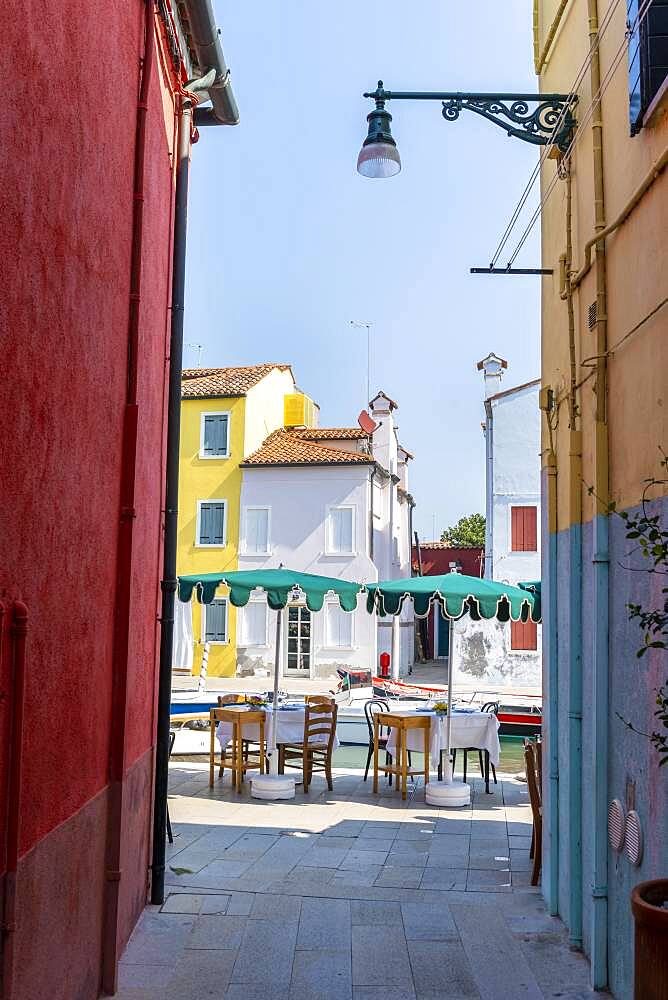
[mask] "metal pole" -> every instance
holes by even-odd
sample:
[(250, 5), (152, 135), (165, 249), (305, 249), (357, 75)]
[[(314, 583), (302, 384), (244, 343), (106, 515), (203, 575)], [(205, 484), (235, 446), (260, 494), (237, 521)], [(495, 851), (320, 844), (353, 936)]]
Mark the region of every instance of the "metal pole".
[(164, 902), (170, 714), (174, 618), (177, 577), (176, 573), (181, 390), (186, 260), (187, 208), (192, 114), (192, 101), (184, 99), (181, 107), (178, 137), (178, 156), (176, 172), (170, 348), (167, 438), (165, 512), (160, 651), (152, 862), (151, 902), (158, 905)]
[(273, 712), (272, 732), (270, 750), (270, 773), (273, 775), (278, 773), (277, 740), (277, 729), (278, 717), (277, 713), (278, 703), (279, 677), (280, 668), (281, 646), (282, 610), (278, 608), (276, 620), (275, 655), (273, 696), (272, 714)]
[(448, 764), (448, 768), (447, 783), (451, 782), (453, 773), (451, 757), (451, 730), (452, 708), (452, 683), (453, 671), (454, 649), (454, 620), (449, 618), (449, 637), (448, 660), (448, 708), (446, 724), (446, 745)]

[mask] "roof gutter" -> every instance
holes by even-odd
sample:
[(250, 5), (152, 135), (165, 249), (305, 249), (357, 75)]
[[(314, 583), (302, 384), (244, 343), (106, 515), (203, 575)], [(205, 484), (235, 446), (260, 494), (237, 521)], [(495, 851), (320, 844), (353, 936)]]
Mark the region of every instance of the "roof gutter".
[(201, 74), (205, 75), (211, 70), (215, 70), (216, 75), (213, 83), (207, 90), (213, 107), (196, 108), (194, 114), (194, 124), (199, 127), (210, 125), (235, 125), (239, 123), (239, 113), (230, 80), (230, 72), (225, 61), (220, 36), (220, 32), (216, 25), (211, 0), (182, 0), (182, 9), (190, 44), (198, 62)]

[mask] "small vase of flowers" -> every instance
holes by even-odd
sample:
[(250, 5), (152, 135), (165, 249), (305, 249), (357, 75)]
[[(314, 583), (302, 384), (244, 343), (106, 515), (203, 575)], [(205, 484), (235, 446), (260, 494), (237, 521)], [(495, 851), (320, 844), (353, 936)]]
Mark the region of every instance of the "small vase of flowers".
[(434, 704), (434, 709), (435, 713), (439, 716), (443, 716), (447, 715), (448, 710), (448, 706), (447, 702), (443, 701), (439, 701)]

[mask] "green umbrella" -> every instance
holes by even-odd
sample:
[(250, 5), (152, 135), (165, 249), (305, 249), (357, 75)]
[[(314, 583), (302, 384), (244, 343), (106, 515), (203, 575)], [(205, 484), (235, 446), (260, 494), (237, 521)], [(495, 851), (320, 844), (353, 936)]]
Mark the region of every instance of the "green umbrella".
[(451, 743), (452, 685), (454, 650), (454, 621), (468, 613), (473, 620), (489, 619), (526, 621), (531, 618), (536, 596), (527, 589), (452, 572), (438, 576), (415, 577), (367, 584), (367, 609), (371, 614), (375, 610), (380, 615), (399, 615), (406, 600), (411, 598), (416, 616), (427, 617), (432, 606), (438, 605), (445, 617), (449, 619), (448, 692), (448, 707), (446, 733), (446, 750), (449, 762), (447, 782), (438, 784), (448, 786), (452, 793), (449, 802), (445, 799), (446, 792), (441, 793), (443, 804), (463, 805), (470, 796), (467, 790), (454, 788), (460, 782), (453, 782), (450, 758)]
[(523, 581), (518, 583), (518, 587), (531, 593), (534, 598), (534, 603), (531, 614), (531, 620), (536, 623), (542, 623), (541, 581)]
[[(277, 611), (273, 706), (277, 710), (280, 666), (280, 644), (282, 611), (293, 598), (303, 596), (310, 611), (317, 612), (323, 608), (325, 595), (332, 592), (338, 597), (341, 608), (348, 613), (356, 609), (358, 595), (365, 587), (361, 584), (340, 579), (292, 571), (288, 569), (280, 568), (184, 575), (179, 577), (179, 599), (187, 603), (195, 590), (198, 602), (207, 604), (213, 602), (218, 586), (229, 587), (230, 602), (237, 607), (244, 607), (248, 602), (252, 592), (259, 589), (266, 592), (269, 607)], [(272, 775), (277, 773), (276, 734), (277, 726), (273, 725), (270, 751)]]

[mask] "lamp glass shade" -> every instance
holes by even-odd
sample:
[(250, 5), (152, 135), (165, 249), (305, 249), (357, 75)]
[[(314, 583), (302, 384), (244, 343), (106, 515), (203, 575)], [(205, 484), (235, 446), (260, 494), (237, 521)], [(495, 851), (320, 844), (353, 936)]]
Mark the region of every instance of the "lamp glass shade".
[(401, 171), (401, 163), (399, 152), (394, 144), (382, 142), (371, 142), (363, 146), (359, 154), (357, 164), (357, 171), (363, 176), (370, 178), (386, 178), (394, 176)]

